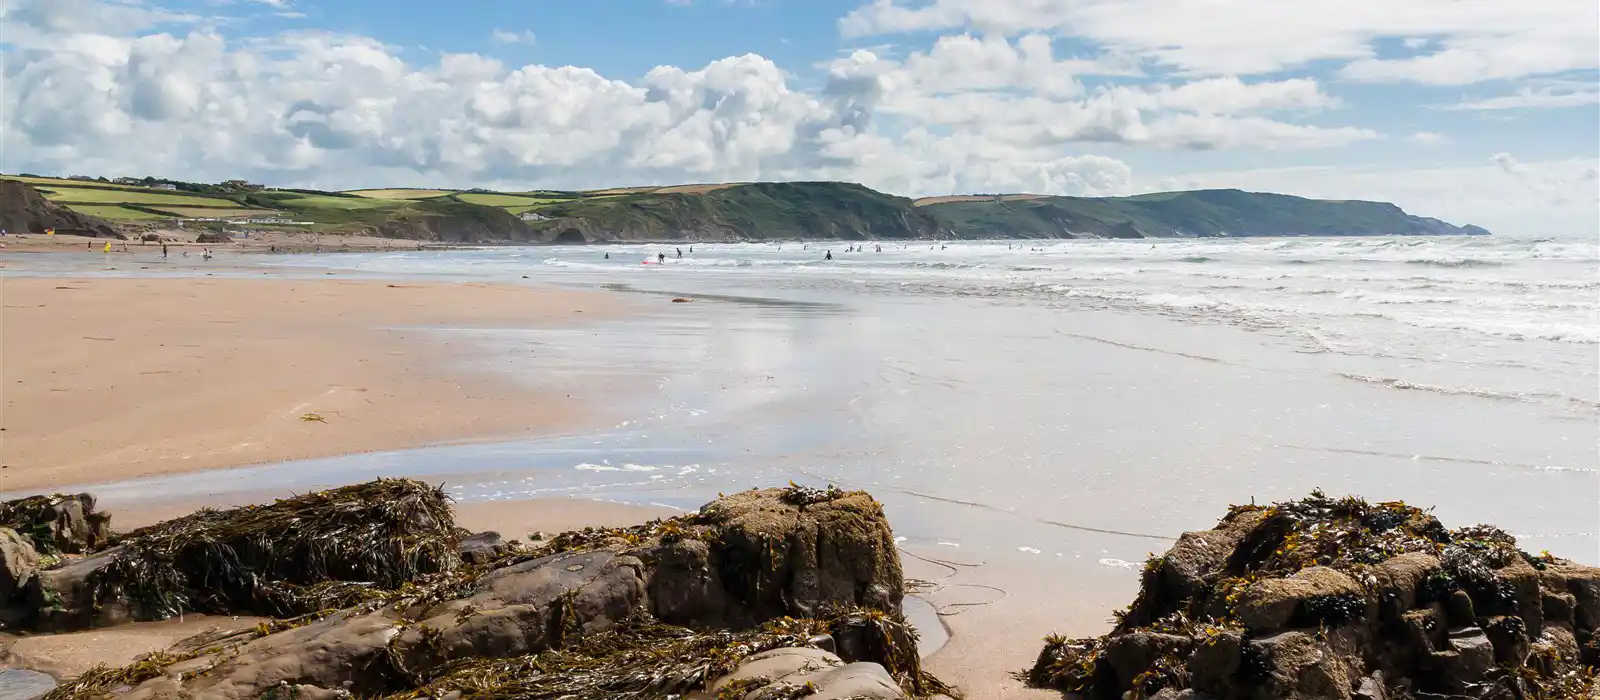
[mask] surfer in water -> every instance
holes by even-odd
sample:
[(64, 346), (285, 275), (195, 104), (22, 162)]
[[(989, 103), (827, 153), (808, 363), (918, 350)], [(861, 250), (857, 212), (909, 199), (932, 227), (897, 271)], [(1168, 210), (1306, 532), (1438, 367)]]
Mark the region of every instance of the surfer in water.
[(833, 258), (832, 253), (831, 255), (831, 250), (830, 250), (826, 252), (825, 256), (825, 260), (827, 260), (831, 261)]
[(609, 252), (606, 252), (604, 255), (604, 259), (608, 260), (610, 259)]
[(676, 257), (680, 260), (683, 256), (683, 251), (681, 248), (677, 248), (676, 251)]
[(666, 257), (663, 251), (662, 253), (658, 253), (658, 264), (664, 263)]

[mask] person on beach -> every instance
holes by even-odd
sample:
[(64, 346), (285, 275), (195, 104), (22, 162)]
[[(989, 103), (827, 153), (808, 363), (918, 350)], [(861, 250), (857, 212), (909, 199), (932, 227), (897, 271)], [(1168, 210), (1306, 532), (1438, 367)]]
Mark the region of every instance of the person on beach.
[(169, 253), (167, 244), (164, 241), (161, 246), (163, 259), (165, 261), (168, 257)]
[(833, 258), (832, 253), (831, 255), (831, 250), (828, 250), (825, 256), (825, 260), (827, 260), (831, 261)]
[(676, 257), (680, 260), (683, 256), (683, 251), (681, 248), (677, 248), (676, 251)]

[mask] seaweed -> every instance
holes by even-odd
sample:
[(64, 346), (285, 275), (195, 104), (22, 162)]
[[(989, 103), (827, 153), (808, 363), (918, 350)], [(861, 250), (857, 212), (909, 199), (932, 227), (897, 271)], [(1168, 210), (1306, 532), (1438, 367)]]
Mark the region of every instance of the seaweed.
[[(870, 622), (869, 629), (881, 635), (882, 646), (868, 645), (869, 657), (861, 659), (885, 665), (907, 693), (918, 698), (955, 691), (922, 670), (916, 656), (915, 637), (900, 623), (871, 610), (841, 610), (829, 618), (779, 618), (745, 631), (703, 631), (663, 624), (642, 613), (610, 630), (578, 638), (562, 648), (506, 659), (467, 658), (442, 666), (417, 687), (388, 696), (389, 700), (436, 698), (458, 691), (462, 696), (490, 700), (529, 700), (563, 698), (610, 700), (672, 697), (709, 689), (715, 680), (733, 671), (745, 657), (778, 648), (815, 647), (823, 635), (834, 635)], [(775, 698), (804, 697), (808, 690), (805, 685), (776, 688)], [(755, 683), (747, 681), (733, 689), (753, 690)]]
[(89, 577), (96, 604), (125, 595), (141, 619), (165, 619), (192, 611), (221, 613), (252, 612), (281, 617), (340, 607), (374, 598), (429, 575), (452, 572), (461, 566), (456, 548), (461, 532), (454, 527), (449, 498), (438, 488), (405, 478), (381, 480), (284, 499), (274, 503), (223, 510), (207, 509), (120, 536), (110, 563)]

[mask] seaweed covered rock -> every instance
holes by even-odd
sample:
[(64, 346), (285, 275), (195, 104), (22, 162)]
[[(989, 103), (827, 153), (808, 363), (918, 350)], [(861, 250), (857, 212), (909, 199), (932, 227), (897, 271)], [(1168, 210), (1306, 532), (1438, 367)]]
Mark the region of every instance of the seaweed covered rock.
[[(229, 640), (203, 640), (119, 669), (99, 669), (64, 685), (57, 698), (274, 697), (506, 697), (639, 698), (692, 697), (787, 698), (806, 688), (812, 697), (917, 698), (951, 690), (922, 669), (914, 632), (898, 614), (900, 582), (883, 579), (900, 568), (880, 507), (867, 495), (793, 488), (725, 498), (694, 514), (634, 527), (565, 533), (536, 548), (507, 542), (497, 556), (372, 594), (348, 607), (263, 626), (256, 633)], [(726, 538), (767, 543), (761, 581), (804, 596), (793, 603), (750, 605), (721, 581), (743, 569), (720, 569), (746, 555), (708, 554)], [(687, 549), (706, 552), (699, 576), (713, 583), (724, 605), (695, 609), (708, 615), (672, 624), (660, 616), (672, 606), (653, 597), (658, 590), (677, 591), (692, 575), (678, 555)], [(818, 662), (777, 674), (757, 670), (771, 665), (761, 654), (782, 649)], [(869, 559), (845, 564), (845, 554)]]
[(677, 624), (743, 627), (778, 616), (812, 616), (834, 606), (856, 606), (898, 613), (904, 594), (904, 581), (891, 530), (879, 503), (866, 493), (792, 487), (779, 489), (751, 490), (726, 496), (665, 529), (647, 558), (656, 563), (650, 582), (651, 609), (660, 619)]
[(1513, 537), (1487, 525), (1448, 530), (1427, 512), (1398, 502), (1371, 503), (1355, 498), (1332, 499), (1318, 492), (1305, 499), (1268, 506), (1234, 506), (1213, 531), (1186, 533), (1169, 552), (1146, 563), (1138, 597), (1107, 636), (1088, 639), (1050, 638), (1026, 678), (1030, 683), (1099, 698), (1203, 697), (1218, 700), (1284, 698), (1368, 698), (1447, 696), (1462, 698), (1593, 698), (1597, 692), (1596, 624), (1600, 617), (1600, 589), (1600, 569), (1519, 551)]
[(8, 528), (0, 528), (0, 624), (8, 624), (26, 615), (26, 610), (17, 611), (14, 607), (35, 577), (41, 563), (40, 556), (29, 541)]
[(120, 536), (114, 547), (40, 575), (38, 629), (61, 630), (112, 624), (128, 619), (162, 620), (189, 612), (290, 616), (342, 606), (410, 583), (425, 575), (453, 571), (461, 565), (457, 545), (461, 533), (455, 526), (448, 498), (440, 489), (410, 479), (384, 479), (300, 496), (268, 504), (221, 510), (207, 509)]
[(69, 495), (58, 494), (33, 496), (0, 503), (0, 527), (9, 528), (28, 538), (39, 553), (48, 555), (89, 553), (103, 547), (111, 540), (110, 515), (96, 511), (96, 498), (86, 493)]

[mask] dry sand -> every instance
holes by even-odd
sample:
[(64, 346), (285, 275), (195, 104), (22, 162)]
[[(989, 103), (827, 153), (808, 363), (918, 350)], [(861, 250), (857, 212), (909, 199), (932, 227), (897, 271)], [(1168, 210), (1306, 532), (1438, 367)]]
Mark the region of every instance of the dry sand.
[(201, 615), (190, 615), (182, 618), (162, 621), (132, 623), (115, 627), (71, 633), (18, 636), (0, 634), (0, 665), (39, 671), (61, 679), (76, 676), (100, 664), (115, 667), (129, 664), (142, 654), (166, 649), (184, 639), (214, 630), (241, 631), (254, 627), (267, 618), (245, 616), (225, 617)]
[[(179, 256), (185, 249), (197, 254), (203, 248), (218, 252), (287, 253), (305, 253), (319, 250), (330, 253), (416, 250), (420, 246), (427, 249), (449, 249), (463, 246), (359, 235), (323, 234), (306, 231), (254, 231), (249, 238), (240, 237), (230, 242), (201, 244), (194, 240), (201, 231), (174, 229), (154, 229), (147, 232), (157, 235), (168, 244), (173, 256)], [(103, 252), (106, 243), (111, 243), (113, 256), (159, 253), (161, 243), (137, 240), (145, 231), (132, 233), (129, 240), (98, 238), (64, 234), (51, 236), (40, 234), (10, 235), (0, 237), (0, 255), (11, 253), (62, 252), (83, 253)]]
[(374, 281), (207, 278), (176, 279), (0, 279), (0, 377), (4, 411), (0, 415), (0, 490), (16, 491), (358, 452), (423, 446), (464, 439), (522, 435), (572, 425), (585, 418), (584, 404), (565, 395), (545, 395), (497, 376), (458, 369), (462, 358), (417, 330), (385, 330), (397, 326), (504, 324), (518, 327), (559, 324), (621, 312), (615, 299), (602, 295), (483, 284), (392, 284)]

